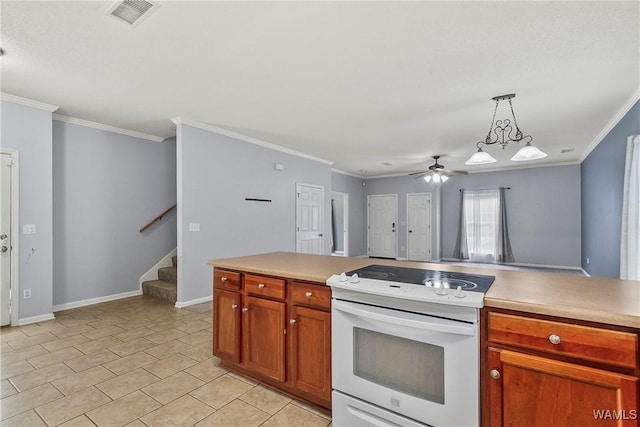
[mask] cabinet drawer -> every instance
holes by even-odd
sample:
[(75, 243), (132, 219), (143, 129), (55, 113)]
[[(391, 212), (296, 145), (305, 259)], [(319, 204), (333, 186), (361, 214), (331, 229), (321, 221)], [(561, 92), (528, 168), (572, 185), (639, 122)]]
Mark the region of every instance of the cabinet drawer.
[(241, 283), (240, 278), (240, 273), (215, 268), (214, 273), (213, 284), (214, 288), (220, 288), (234, 290), (240, 290)]
[(317, 285), (305, 284), (306, 283), (293, 282), (290, 287), (291, 303), (294, 304), (315, 306), (316, 307), (329, 310), (331, 306), (331, 291), (329, 287)]
[(629, 368), (634, 368), (638, 366), (638, 334), (631, 333), (531, 318), (491, 312), (488, 318), (488, 339), (493, 342), (507, 344), (570, 357)]
[(246, 294), (257, 295), (280, 299), (285, 299), (285, 282), (283, 279), (279, 279), (262, 276), (246, 274), (244, 281)]

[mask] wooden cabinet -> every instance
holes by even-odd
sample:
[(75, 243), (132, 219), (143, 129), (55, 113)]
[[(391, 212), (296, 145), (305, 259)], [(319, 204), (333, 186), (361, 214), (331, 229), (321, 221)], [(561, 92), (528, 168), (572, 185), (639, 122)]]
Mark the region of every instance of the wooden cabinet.
[(576, 324), (558, 319), (535, 318), (514, 313), (486, 310), (482, 317), (486, 324), (483, 348), (485, 362), (482, 367), (483, 415), (483, 427), (514, 426), (595, 426), (639, 426), (638, 404), (639, 395), (638, 332), (631, 330), (615, 330), (605, 326)]
[(329, 310), (331, 295), (329, 288), (293, 282), (290, 286), (291, 302), (289, 328), (289, 378), (291, 385), (324, 400), (331, 401), (331, 315)]
[(239, 292), (235, 292), (222, 289), (219, 289), (214, 292), (213, 307), (213, 322), (214, 326), (213, 341), (213, 352), (219, 357), (236, 363), (240, 363), (240, 345), (241, 317), (240, 319), (241, 296)]
[(242, 363), (244, 367), (260, 374), (279, 381), (285, 381), (285, 342), (284, 338), (285, 312), (285, 303), (246, 295), (242, 311), (243, 350)]
[(220, 358), (223, 366), (252, 377), (290, 394), (326, 409), (331, 409), (331, 290), (323, 284), (306, 283), (247, 273), (235, 272), (215, 268), (214, 273), (214, 329), (213, 334), (214, 354)]

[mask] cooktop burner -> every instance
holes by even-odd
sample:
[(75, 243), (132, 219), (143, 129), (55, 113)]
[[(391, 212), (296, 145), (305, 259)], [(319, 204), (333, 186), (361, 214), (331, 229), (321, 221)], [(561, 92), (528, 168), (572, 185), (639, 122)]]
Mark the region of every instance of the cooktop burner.
[(451, 272), (382, 265), (373, 264), (356, 270), (345, 273), (349, 276), (356, 274), (362, 278), (383, 280), (439, 288), (457, 289), (459, 287), (465, 291), (481, 292), (485, 293), (494, 281), (495, 277), (486, 275)]

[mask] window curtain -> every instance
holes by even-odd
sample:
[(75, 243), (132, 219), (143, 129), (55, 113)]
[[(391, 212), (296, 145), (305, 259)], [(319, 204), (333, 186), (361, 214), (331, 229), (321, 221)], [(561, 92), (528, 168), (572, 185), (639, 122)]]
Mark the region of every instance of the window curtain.
[(633, 135), (628, 138), (625, 162), (624, 186), (622, 220), (621, 241), (620, 279), (640, 280), (640, 135)]
[(455, 258), (469, 260), (474, 262), (497, 263), (513, 262), (514, 258), (509, 238), (505, 194), (505, 188), (489, 190), (461, 190), (461, 205), (458, 234), (453, 254)]

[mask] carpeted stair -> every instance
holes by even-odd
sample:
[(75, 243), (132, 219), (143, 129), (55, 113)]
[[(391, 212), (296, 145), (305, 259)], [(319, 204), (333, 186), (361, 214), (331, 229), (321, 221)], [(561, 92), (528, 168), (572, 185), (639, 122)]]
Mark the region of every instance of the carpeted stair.
[(177, 256), (172, 256), (172, 267), (167, 267), (158, 269), (158, 280), (147, 281), (142, 283), (143, 296), (145, 295), (160, 299), (168, 302), (175, 303), (177, 299)]

